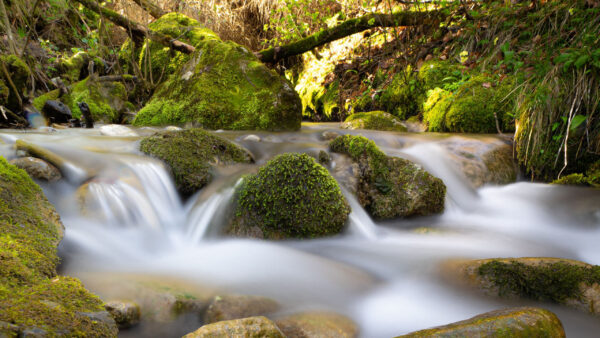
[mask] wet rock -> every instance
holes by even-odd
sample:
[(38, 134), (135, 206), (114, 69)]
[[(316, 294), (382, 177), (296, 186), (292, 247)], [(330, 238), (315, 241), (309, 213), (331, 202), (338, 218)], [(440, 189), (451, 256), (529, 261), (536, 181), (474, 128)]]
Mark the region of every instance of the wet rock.
[[(258, 130), (299, 130), (301, 123), (302, 106), (299, 96), (287, 80), (268, 68), (249, 51), (243, 47), (231, 41), (221, 41), (215, 33), (203, 27), (196, 21), (180, 14), (170, 13), (152, 23), (160, 31), (165, 27), (165, 34), (176, 34), (172, 37), (187, 39), (196, 48), (196, 52), (181, 59), (173, 58), (166, 51), (162, 60), (153, 53), (153, 60), (160, 60), (156, 71), (167, 68), (167, 73), (172, 72), (154, 93), (151, 99), (138, 113), (134, 121), (134, 125), (161, 125), (195, 123), (209, 129)], [(164, 50), (164, 46), (153, 47), (151, 43), (148, 48)]]
[(61, 157), (50, 151), (42, 147), (32, 143), (25, 141), (21, 139), (19, 139), (15, 142), (17, 151), (22, 151), (32, 157), (38, 158), (52, 165), (57, 168), (61, 168), (65, 165), (65, 161)]
[(340, 133), (332, 131), (326, 131), (321, 134), (321, 138), (325, 141), (330, 141), (334, 139), (339, 136), (340, 136)]
[(178, 191), (185, 197), (189, 196), (208, 184), (212, 178), (211, 168), (216, 166), (237, 163), (248, 163), (252, 161), (251, 154), (246, 150), (224, 138), (213, 135), (201, 129), (190, 129), (181, 131), (167, 132), (161, 132), (141, 140), (140, 147), (141, 151), (165, 162), (172, 171)]
[(242, 140), (244, 141), (259, 142), (261, 141), (261, 138), (258, 136), (253, 134), (245, 136)]
[(72, 120), (72, 115), (71, 111), (68, 106), (59, 101), (55, 100), (47, 100), (44, 104), (42, 110), (45, 118), (49, 121), (53, 123), (67, 123), (71, 118)]
[(279, 309), (279, 304), (273, 300), (265, 297), (242, 295), (226, 295), (222, 296), (215, 296), (205, 313), (204, 320), (205, 323), (210, 323), (255, 316), (266, 315), (274, 312)]
[(513, 153), (512, 146), (504, 141), (494, 137), (470, 138), (458, 136), (454, 136), (438, 143), (449, 151), (451, 161), (453, 166), (464, 175), (474, 188), (480, 187), (485, 184), (506, 184), (514, 182), (517, 176), (518, 170), (516, 163), (513, 159)]
[(32, 157), (23, 157), (17, 159), (11, 160), (10, 163), (16, 166), (21, 169), (25, 170), (32, 178), (46, 181), (53, 182), (60, 180), (62, 176), (60, 172), (56, 167), (41, 159)]
[(96, 322), (103, 323), (108, 326), (110, 326), (115, 327), (116, 323), (114, 319), (109, 312), (105, 311), (98, 311), (94, 312), (77, 312), (76, 314), (79, 316), (84, 317)]
[(86, 128), (90, 129), (94, 127), (94, 118), (92, 117), (92, 113), (90, 109), (90, 106), (85, 102), (77, 102), (77, 105), (81, 113), (82, 118), (83, 116), (84, 124), (85, 128)]
[(182, 128), (175, 126), (168, 126), (164, 129), (167, 131), (177, 131), (182, 130)]
[(562, 324), (556, 315), (548, 310), (530, 307), (522, 307), (520, 308), (512, 308), (488, 312), (466, 320), (442, 326), (415, 332), (400, 336), (401, 337), (566, 337)]
[(197, 330), (184, 336), (184, 338), (198, 338), (221, 337), (236, 337), (259, 338), (284, 338), (285, 336), (273, 322), (262, 316), (239, 319), (218, 322), (202, 326), (202, 327)]
[(99, 130), (101, 135), (111, 136), (128, 137), (138, 136), (138, 134), (132, 129), (126, 126), (114, 124), (110, 124), (112, 125), (105, 125), (100, 127)]
[(358, 165), (359, 169), (355, 174), (359, 176), (356, 180), (358, 185), (355, 190), (360, 204), (374, 217), (378, 219), (388, 219), (392, 218), (435, 214), (444, 211), (446, 188), (443, 182), (412, 162), (401, 158), (388, 157), (377, 147), (373, 141), (361, 136), (344, 135), (336, 138), (330, 144), (331, 151), (347, 155)]
[(3, 337), (11, 338), (15, 338), (18, 336), (19, 332), (19, 327), (16, 325), (2, 321), (0, 321), (0, 337), (5, 338)]
[(140, 308), (137, 304), (132, 302), (118, 301), (110, 301), (105, 304), (106, 309), (114, 319), (120, 329), (128, 328), (138, 324), (140, 320), (141, 315)]
[(346, 129), (366, 129), (386, 131), (391, 131), (406, 132), (407, 130), (406, 126), (398, 119), (391, 114), (381, 111), (373, 111), (367, 112), (355, 113), (347, 117), (341, 125), (341, 128)]
[(356, 337), (358, 333), (358, 327), (351, 319), (339, 314), (328, 312), (308, 312), (289, 316), (276, 320), (276, 324), (287, 338), (311, 338), (315, 337), (324, 338), (347, 338)]
[(49, 336), (48, 332), (47, 331), (40, 328), (34, 327), (30, 328), (27, 328), (22, 330), (20, 333), (19, 337), (26, 338), (44, 338)]
[(237, 192), (235, 216), (230, 225), (226, 230), (227, 234), (242, 237), (256, 236), (267, 239), (306, 238), (312, 238), (335, 235), (341, 232), (348, 217), (350, 209), (337, 183), (327, 170), (308, 155), (295, 153), (286, 153), (277, 156), (261, 168), (257, 174), (245, 177)]
[(469, 260), (458, 260), (446, 262), (442, 267), (443, 275), (450, 281), (478, 290), (487, 295), (510, 298), (525, 298), (543, 301), (549, 301), (565, 305), (600, 316), (600, 266), (594, 266), (579, 261), (557, 258), (497, 258), (495, 259)]

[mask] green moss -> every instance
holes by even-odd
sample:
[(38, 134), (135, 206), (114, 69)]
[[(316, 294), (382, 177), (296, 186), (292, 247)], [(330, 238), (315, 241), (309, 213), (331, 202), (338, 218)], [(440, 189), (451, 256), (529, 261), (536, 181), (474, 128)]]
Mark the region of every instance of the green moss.
[(59, 69), (62, 73), (62, 77), (66, 79), (69, 83), (73, 83), (79, 81), (82, 70), (87, 67), (91, 59), (90, 55), (86, 52), (81, 51), (72, 55), (71, 57), (63, 59), (59, 62)]
[(49, 100), (59, 100), (60, 90), (58, 89), (51, 91), (37, 97), (33, 100), (33, 105), (38, 111), (42, 111), (44, 106), (45, 102)]
[(342, 125), (342, 128), (353, 129), (367, 129), (387, 131), (393, 131), (406, 132), (407, 130), (405, 126), (400, 121), (390, 114), (382, 111), (371, 111), (373, 112), (356, 113), (348, 116)]
[[(148, 39), (143, 45), (139, 53), (139, 67), (149, 80), (151, 78), (154, 83), (158, 83), (165, 79), (176, 71), (179, 67), (190, 59), (190, 55), (173, 51), (168, 47)], [(218, 36), (211, 30), (201, 26), (199, 22), (182, 14), (176, 13), (168, 13), (150, 24), (149, 28), (155, 31), (169, 36), (197, 47), (205, 40), (219, 40)]]
[(408, 160), (386, 156), (376, 145), (373, 141), (361, 136), (344, 135), (336, 138), (330, 144), (330, 149), (335, 152), (346, 154), (352, 158), (361, 167), (357, 192), (359, 201), (375, 218), (384, 219), (409, 216), (434, 214), (443, 211), (446, 188), (442, 181), (427, 172)]
[(9, 90), (9, 94), (6, 101), (6, 107), (13, 111), (20, 111), (20, 107), (17, 95), (14, 90), (16, 89), (21, 99), (24, 99), (24, 94), (27, 94), (32, 89), (31, 85), (32, 73), (27, 63), (17, 56), (10, 54), (5, 55), (0, 55), (0, 61), (6, 69), (11, 79), (7, 79), (4, 71), (0, 72), (0, 79), (2, 79)]
[(293, 238), (313, 238), (338, 234), (343, 228), (348, 216), (350, 209), (337, 183), (327, 170), (306, 154), (286, 153), (276, 157), (260, 168), (259, 173), (246, 177), (237, 192), (236, 216), (229, 232), (235, 234), (244, 234), (250, 232), (255, 228), (260, 229), (264, 238), (272, 239)]
[(99, 299), (85, 290), (78, 280), (67, 277), (55, 277), (58, 260), (56, 248), (62, 236), (63, 229), (59, 216), (44, 196), (40, 187), (36, 185), (24, 171), (9, 164), (4, 158), (0, 158), (0, 322), (12, 323), (20, 328), (34, 327), (44, 330), (51, 336), (61, 335), (76, 336), (116, 336), (116, 326), (94, 321), (80, 313), (104, 311)]
[(227, 140), (200, 129), (190, 129), (188, 130), (159, 133), (143, 139), (140, 144), (141, 151), (165, 162), (171, 169), (177, 188), (182, 195), (189, 196), (210, 182), (212, 175), (212, 163), (249, 163), (251, 159), (247, 151)]
[(268, 130), (295, 130), (300, 128), (301, 116), (301, 104), (298, 96), (287, 81), (265, 66), (251, 53), (242, 47), (232, 42), (223, 42), (219, 40), (205, 40), (199, 46), (189, 62), (185, 64), (165, 82), (159, 87), (148, 104), (138, 113), (134, 121), (134, 125), (168, 125), (194, 122), (207, 129)]
[(440, 88), (436, 88), (427, 92), (427, 99), (424, 104), (423, 120), (427, 125), (429, 131), (436, 132), (446, 131), (445, 120), (446, 113), (452, 102), (451, 93)]
[(422, 111), (422, 105), (425, 98), (425, 93), (422, 82), (412, 71), (409, 66), (407, 69), (395, 75), (391, 83), (383, 89), (379, 97), (379, 105), (384, 110), (391, 113), (399, 118), (403, 120), (416, 115)]
[(551, 184), (558, 185), (566, 185), (585, 186), (589, 186), (588, 180), (587, 179), (583, 174), (579, 173), (573, 173), (575, 174), (570, 174), (562, 177), (559, 179), (552, 181)]
[(452, 63), (449, 61), (435, 60), (431, 60), (422, 64), (419, 72), (418, 77), (422, 82), (424, 90), (430, 90), (437, 87), (444, 88), (458, 82), (462, 79), (465, 68), (461, 65)]
[(547, 264), (529, 265), (516, 261), (508, 263), (493, 261), (482, 264), (478, 269), (478, 274), (490, 279), (499, 289), (499, 295), (504, 296), (515, 295), (538, 300), (565, 303), (568, 299), (582, 297), (580, 284), (585, 283), (589, 285), (600, 282), (600, 266), (589, 267), (559, 262)]

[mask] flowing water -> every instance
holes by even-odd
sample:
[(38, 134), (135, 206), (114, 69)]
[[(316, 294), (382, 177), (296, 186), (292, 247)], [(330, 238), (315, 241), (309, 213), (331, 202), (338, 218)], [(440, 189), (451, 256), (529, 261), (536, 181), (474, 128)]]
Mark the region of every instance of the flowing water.
[[(362, 337), (388, 337), (468, 318), (480, 313), (509, 306), (540, 305), (557, 313), (564, 324), (569, 337), (594, 337), (600, 330), (600, 319), (559, 306), (523, 301), (508, 301), (480, 296), (452, 285), (440, 275), (439, 264), (451, 258), (475, 258), (542, 256), (570, 258), (600, 265), (600, 191), (520, 182), (503, 186), (485, 186), (474, 190), (453, 164), (447, 149), (440, 144), (452, 135), (392, 133), (360, 131), (372, 139), (389, 155), (405, 157), (419, 163), (433, 174), (443, 179), (448, 188), (445, 213), (438, 216), (379, 222), (374, 222), (348, 190), (344, 192), (352, 208), (346, 231), (339, 236), (317, 240), (275, 242), (224, 238), (218, 233), (231, 210), (230, 202), (235, 186), (243, 174), (251, 172), (277, 154), (287, 152), (304, 152), (315, 155), (328, 147), (321, 134), (326, 131), (345, 133), (332, 124), (304, 125), (301, 131), (293, 133), (258, 133), (262, 142), (244, 141), (247, 132), (223, 132), (219, 134), (243, 145), (253, 153), (256, 164), (224, 168), (216, 172), (212, 183), (183, 203), (178, 196), (168, 172), (161, 163), (137, 152), (139, 137), (103, 137), (97, 129), (40, 130), (27, 132), (5, 131), (1, 133), (0, 155), (10, 158), (16, 156), (12, 145), (18, 138), (40, 146), (62, 158), (60, 168), (67, 178), (56, 183), (42, 185), (48, 197), (56, 206), (66, 227), (66, 235), (59, 249), (63, 262), (61, 273), (81, 278), (88, 287), (104, 297), (130, 292), (126, 280), (132, 277), (186, 285), (188, 291), (225, 292), (269, 296), (281, 303), (286, 314), (305, 310), (330, 310), (347, 315), (358, 324)], [(184, 316), (169, 324), (142, 323), (137, 329), (122, 332), (122, 336), (179, 336), (195, 329), (202, 323), (195, 316)], [(139, 135), (150, 135), (153, 129), (138, 129)], [(79, 202), (83, 199), (89, 207), (82, 212)], [(344, 159), (333, 155), (333, 167)], [(77, 192), (81, 184), (85, 184), (88, 193)]]

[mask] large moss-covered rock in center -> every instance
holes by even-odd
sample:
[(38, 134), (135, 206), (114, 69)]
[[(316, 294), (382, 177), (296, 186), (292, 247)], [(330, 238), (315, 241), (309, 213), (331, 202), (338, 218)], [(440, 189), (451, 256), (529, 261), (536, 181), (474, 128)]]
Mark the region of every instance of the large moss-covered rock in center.
[(358, 186), (354, 189), (357, 193), (359, 202), (372, 215), (378, 219), (386, 219), (411, 216), (436, 214), (443, 211), (446, 188), (443, 182), (415, 164), (405, 159), (386, 156), (372, 141), (362, 136), (340, 135), (329, 144), (332, 151), (348, 155), (359, 167), (356, 181)]
[(0, 323), (10, 323), (10, 334), (0, 327), (0, 336), (27, 336), (28, 332), (37, 332), (42, 336), (100, 336), (107, 337), (116, 336), (117, 329), (115, 324), (104, 310), (100, 299), (86, 291), (78, 280), (68, 277), (56, 276), (56, 266), (58, 262), (56, 250), (63, 233), (63, 226), (54, 208), (43, 195), (41, 188), (34, 183), (26, 172), (8, 163), (4, 158), (0, 156)]
[(296, 238), (312, 238), (338, 234), (343, 228), (350, 211), (349, 207), (337, 183), (327, 170), (306, 154), (287, 153), (275, 157), (259, 170), (257, 174), (246, 177), (237, 192), (237, 199), (235, 217), (228, 231), (232, 235), (273, 239)]
[[(156, 91), (148, 103), (138, 114), (134, 121), (134, 125), (165, 125), (194, 123), (208, 129), (265, 130), (295, 130), (300, 128), (302, 106), (298, 95), (291, 86), (289, 82), (267, 67), (245, 48), (231, 41), (223, 42), (206, 29), (194, 28), (193, 32), (197, 32), (200, 37), (193, 37), (196, 50), (185, 63), (168, 66), (177, 68)], [(162, 51), (155, 51), (155, 57), (170, 60)], [(148, 50), (152, 52), (151, 45)]]
[(183, 196), (189, 196), (209, 183), (212, 177), (212, 169), (216, 164), (247, 163), (252, 161), (251, 155), (246, 150), (223, 138), (211, 134), (201, 129), (191, 129), (187, 130), (158, 133), (143, 139), (140, 144), (141, 151), (165, 162), (171, 170), (178, 190)]

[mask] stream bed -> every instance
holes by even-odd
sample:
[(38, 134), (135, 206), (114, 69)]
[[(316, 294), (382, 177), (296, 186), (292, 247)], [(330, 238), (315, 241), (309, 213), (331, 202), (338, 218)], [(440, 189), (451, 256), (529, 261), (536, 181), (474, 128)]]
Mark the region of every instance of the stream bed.
[[(440, 263), (455, 258), (533, 257), (559, 257), (579, 260), (592, 264), (600, 264), (600, 190), (531, 183), (523, 181), (501, 186), (485, 185), (475, 189), (452, 162), (452, 156), (442, 143), (455, 135), (339, 130), (337, 124), (307, 124), (299, 132), (285, 133), (251, 132), (261, 139), (246, 138), (249, 132), (216, 132), (250, 150), (255, 160), (255, 164), (226, 167), (216, 171), (212, 183), (186, 201), (180, 199), (167, 170), (162, 164), (138, 151), (140, 137), (153, 134), (154, 129), (135, 129), (140, 136), (102, 136), (98, 130), (73, 129), (0, 132), (0, 154), (10, 159), (16, 156), (13, 145), (18, 138), (40, 146), (59, 156), (65, 179), (55, 183), (41, 183), (48, 198), (57, 208), (66, 227), (66, 235), (58, 251), (63, 261), (60, 273), (80, 278), (89, 289), (104, 298), (124, 297), (131, 292), (131, 280), (177, 286), (193, 294), (235, 293), (270, 297), (282, 304), (282, 313), (292, 313), (307, 310), (327, 310), (347, 315), (358, 324), (361, 337), (389, 337), (469, 318), (481, 313), (510, 306), (531, 305), (541, 306), (555, 312), (563, 323), (568, 337), (595, 337), (600, 330), (600, 319), (559, 305), (489, 298), (450, 284), (440, 272)], [(304, 152), (315, 156), (328, 146), (323, 134), (328, 132), (361, 134), (374, 140), (386, 154), (413, 160), (444, 181), (448, 189), (444, 213), (438, 216), (378, 222), (371, 219), (350, 192), (344, 191), (352, 210), (346, 231), (340, 236), (313, 240), (280, 242), (225, 238), (218, 234), (231, 210), (230, 202), (236, 184), (244, 174), (251, 173), (275, 155), (286, 152)], [(143, 322), (138, 327), (119, 333), (124, 337), (178, 337), (194, 330), (202, 324), (199, 318), (187, 315), (164, 323)], [(82, 198), (93, 199), (97, 208), (84, 210), (79, 206)], [(462, 136), (476, 140), (500, 139), (493, 136)], [(332, 168), (342, 159), (332, 155)], [(81, 184), (86, 184), (86, 195), (82, 197)]]

